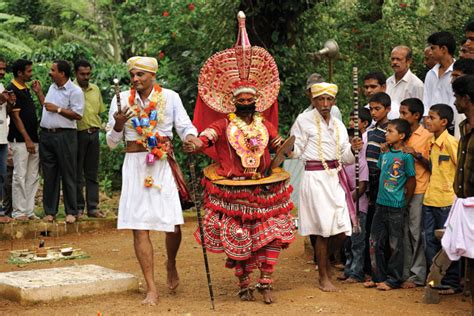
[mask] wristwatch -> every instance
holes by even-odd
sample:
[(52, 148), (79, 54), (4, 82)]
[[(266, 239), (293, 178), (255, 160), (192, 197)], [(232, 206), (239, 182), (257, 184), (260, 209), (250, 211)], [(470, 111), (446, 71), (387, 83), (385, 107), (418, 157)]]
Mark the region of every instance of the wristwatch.
[(57, 109), (57, 113), (60, 114), (62, 109), (59, 107)]

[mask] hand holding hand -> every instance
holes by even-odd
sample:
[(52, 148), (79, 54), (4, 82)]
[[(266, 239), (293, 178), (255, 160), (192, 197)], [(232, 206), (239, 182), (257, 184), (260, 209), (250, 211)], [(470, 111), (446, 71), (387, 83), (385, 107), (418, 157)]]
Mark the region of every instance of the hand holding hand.
[(183, 144), (183, 150), (188, 153), (190, 153), (197, 152), (202, 150), (204, 144), (203, 143), (198, 137), (192, 135), (188, 135), (186, 138), (186, 139)]

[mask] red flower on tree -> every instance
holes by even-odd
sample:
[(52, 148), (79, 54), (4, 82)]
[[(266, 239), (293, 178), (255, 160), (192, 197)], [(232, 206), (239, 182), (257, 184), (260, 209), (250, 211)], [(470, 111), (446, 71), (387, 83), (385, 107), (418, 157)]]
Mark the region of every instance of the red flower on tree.
[(160, 51), (159, 56), (158, 56), (160, 60), (164, 58), (165, 57), (165, 53), (162, 51)]
[(405, 8), (409, 5), (406, 3), (401, 3), (399, 4), (400, 8)]
[(168, 17), (170, 15), (168, 11), (163, 11), (162, 16), (164, 17)]
[(195, 10), (195, 5), (193, 3), (189, 3), (191, 4), (188, 4), (188, 9), (191, 11)]

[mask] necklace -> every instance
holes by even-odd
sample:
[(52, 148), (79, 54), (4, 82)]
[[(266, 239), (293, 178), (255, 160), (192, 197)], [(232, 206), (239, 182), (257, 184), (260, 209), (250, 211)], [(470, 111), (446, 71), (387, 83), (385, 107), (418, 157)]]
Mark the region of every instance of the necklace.
[(238, 129), (242, 132), (245, 138), (248, 149), (254, 151), (258, 149), (262, 143), (260, 125), (261, 127), (263, 119), (262, 116), (259, 112), (255, 112), (253, 116), (252, 123), (248, 124), (244, 121), (238, 116), (234, 113), (228, 114), (229, 120), (236, 125)]
[(342, 150), (340, 142), (339, 128), (338, 129), (337, 124), (334, 124), (336, 140), (336, 160), (338, 161), (338, 165), (336, 169), (332, 169), (330, 169), (323, 155), (322, 144), (322, 139), (321, 118), (316, 109), (314, 114), (317, 128), (317, 140), (316, 138), (317, 143), (316, 145), (319, 159), (321, 162), (325, 170), (330, 173), (334, 172), (333, 170), (337, 173), (342, 170)]
[[(135, 102), (136, 94), (136, 90), (132, 87), (130, 91), (129, 104), (131, 111), (135, 114), (130, 121), (132, 126), (141, 137), (136, 142), (144, 147), (148, 152), (146, 159), (147, 166), (152, 166), (156, 160), (163, 160), (167, 158), (167, 153), (170, 147), (167, 137), (163, 137), (159, 135), (158, 131), (153, 131), (158, 123), (162, 122), (164, 118), (165, 102), (161, 87), (155, 82), (148, 106), (142, 110)], [(149, 174), (144, 181), (144, 186), (148, 188), (154, 187), (160, 189), (161, 189), (161, 185), (154, 185), (154, 178)]]

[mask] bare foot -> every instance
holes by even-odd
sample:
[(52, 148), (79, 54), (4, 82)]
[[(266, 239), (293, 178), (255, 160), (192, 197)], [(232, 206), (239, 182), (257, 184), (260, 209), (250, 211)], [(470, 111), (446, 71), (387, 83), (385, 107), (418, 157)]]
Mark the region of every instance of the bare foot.
[(176, 264), (169, 261), (168, 260), (166, 265), (167, 269), (167, 285), (169, 290), (174, 292), (179, 285), (179, 278), (178, 273), (176, 268)]
[(351, 277), (348, 277), (348, 278), (342, 281), (341, 283), (347, 284), (351, 284), (357, 283), (361, 282), (356, 279)]
[(262, 297), (263, 295), (263, 300), (265, 304), (272, 304), (274, 302), (272, 292), (270, 289), (265, 289), (261, 291)]
[(153, 306), (156, 305), (156, 304), (158, 300), (158, 294), (154, 292), (147, 292), (146, 298), (140, 303), (143, 305)]
[(322, 291), (327, 292), (337, 292), (338, 290), (332, 283), (329, 279), (324, 279), (326, 280), (320, 279), (319, 283), (320, 283), (319, 287)]
[(412, 281), (406, 281), (402, 283), (401, 288), (406, 289), (410, 289), (415, 288), (418, 286)]
[(377, 287), (378, 283), (376, 283), (372, 281), (367, 281), (365, 282), (364, 282), (363, 286), (366, 288), (372, 288)]
[(239, 295), (241, 301), (255, 301), (255, 298), (253, 294), (253, 289), (250, 288), (240, 289), (238, 296)]
[(53, 222), (55, 218), (53, 218), (55, 217), (51, 215), (47, 215), (42, 219), (46, 222)]
[(65, 222), (69, 224), (71, 224), (75, 222), (76, 221), (76, 217), (70, 214), (68, 214), (65, 219)]
[(343, 281), (347, 279), (348, 279), (348, 275), (347, 277), (344, 273), (341, 273), (337, 275), (336, 278), (338, 280)]
[(393, 288), (391, 286), (384, 282), (382, 282), (377, 284), (377, 288), (378, 290), (387, 291), (393, 290)]

